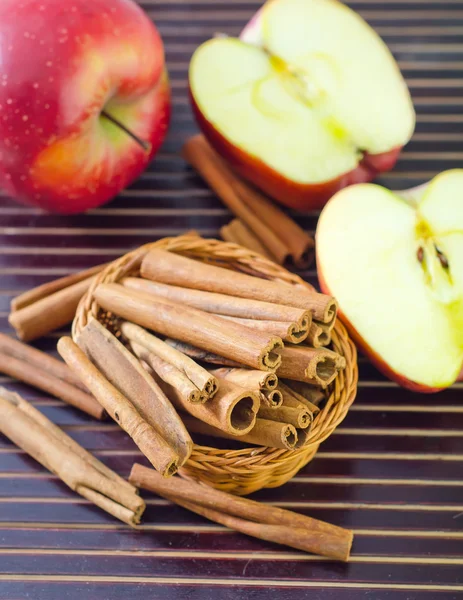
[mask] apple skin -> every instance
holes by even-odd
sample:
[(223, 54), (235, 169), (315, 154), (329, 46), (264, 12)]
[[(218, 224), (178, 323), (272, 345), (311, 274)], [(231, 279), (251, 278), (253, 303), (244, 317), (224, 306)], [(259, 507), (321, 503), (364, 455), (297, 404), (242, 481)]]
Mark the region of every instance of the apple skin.
[[(346, 327), (350, 336), (358, 348), (367, 356), (380, 372), (384, 374), (389, 379), (395, 382), (401, 386), (411, 391), (429, 394), (442, 391), (447, 388), (432, 388), (408, 379), (391, 369), (390, 367), (372, 347), (368, 344), (364, 340), (343, 312), (340, 305), (338, 311), (338, 316)], [(333, 295), (324, 279), (322, 266), (317, 257), (317, 272), (321, 291), (326, 294)]]
[(379, 173), (391, 170), (398, 160), (402, 147), (394, 148), (387, 152), (374, 155), (365, 153), (362, 160), (355, 169), (336, 178), (325, 182), (314, 184), (304, 184), (291, 181), (266, 164), (260, 159), (245, 152), (227, 140), (201, 112), (190, 90), (190, 99), (194, 116), (198, 125), (211, 146), (228, 162), (235, 172), (277, 201), (286, 206), (300, 211), (319, 209), (323, 208), (327, 202), (335, 193), (349, 185), (369, 182), (376, 178)]
[[(170, 94), (162, 41), (155, 27), (139, 7), (130, 0), (9, 0), (0, 2), (0, 54), (2, 61), (0, 80), (0, 184), (7, 193), (18, 200), (55, 212), (74, 213), (98, 206), (112, 198), (142, 172), (163, 141), (170, 120)], [(103, 107), (140, 138), (149, 143), (149, 149), (145, 150), (126, 134), (99, 115)]]

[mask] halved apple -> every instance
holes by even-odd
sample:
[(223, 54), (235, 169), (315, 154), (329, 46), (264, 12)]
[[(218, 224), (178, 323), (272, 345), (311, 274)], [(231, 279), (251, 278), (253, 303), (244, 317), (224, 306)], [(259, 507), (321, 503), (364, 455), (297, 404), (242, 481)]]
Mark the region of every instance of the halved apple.
[(451, 170), (438, 175), (426, 186), (401, 195), (372, 184), (360, 184), (338, 192), (322, 211), (316, 234), (317, 265), (322, 289), (338, 299), (342, 319), (359, 345), (386, 375), (404, 386), (418, 391), (429, 392), (448, 387), (457, 379), (463, 363), (463, 170)]
[(284, 204), (300, 209), (321, 207), (332, 194), (349, 184), (371, 180), (377, 173), (392, 168), (402, 147), (410, 138), (414, 130), (415, 116), (408, 89), (391, 54), (383, 42), (361, 17), (337, 0), (272, 0), (265, 5), (243, 33), (243, 39), (219, 38), (208, 41), (197, 49), (190, 64), (189, 79), (193, 108), (199, 125), (211, 144), (244, 177)]

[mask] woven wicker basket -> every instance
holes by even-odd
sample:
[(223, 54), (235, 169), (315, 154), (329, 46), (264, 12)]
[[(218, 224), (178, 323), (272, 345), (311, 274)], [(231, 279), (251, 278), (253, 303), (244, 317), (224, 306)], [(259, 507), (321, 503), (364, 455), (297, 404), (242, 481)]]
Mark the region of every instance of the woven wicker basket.
[[(290, 479), (314, 457), (321, 442), (327, 439), (344, 418), (355, 397), (358, 379), (357, 356), (355, 347), (349, 338), (343, 325), (338, 321), (332, 335), (332, 349), (345, 357), (348, 366), (339, 375), (329, 390), (329, 398), (323, 410), (316, 416), (306, 445), (294, 451), (252, 446), (237, 450), (220, 449), (195, 444), (191, 457), (181, 470), (181, 474), (199, 479), (219, 489), (239, 495), (245, 495), (265, 487), (278, 487)], [(128, 275), (134, 276), (138, 274), (142, 258), (153, 247), (161, 248), (207, 262), (269, 279), (283, 281), (296, 285), (307, 285), (302, 279), (263, 257), (237, 245), (187, 235), (175, 238), (166, 238), (154, 243), (145, 245), (113, 262), (99, 275), (80, 303), (73, 324), (73, 334), (74, 338), (86, 324), (91, 315), (107, 325), (111, 322), (111, 315), (105, 314), (94, 299), (93, 292), (100, 283), (116, 282)]]

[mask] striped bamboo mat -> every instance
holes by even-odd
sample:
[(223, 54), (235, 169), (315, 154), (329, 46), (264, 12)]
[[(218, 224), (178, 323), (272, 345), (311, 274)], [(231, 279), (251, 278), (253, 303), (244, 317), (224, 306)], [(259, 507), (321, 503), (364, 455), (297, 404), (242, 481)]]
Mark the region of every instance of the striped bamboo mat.
[[(148, 496), (148, 509), (141, 533), (130, 530), (79, 498), (0, 436), (0, 599), (49, 600), (155, 598), (160, 600), (201, 599), (264, 600), (274, 593), (279, 600), (456, 600), (463, 597), (463, 409), (461, 384), (436, 397), (412, 394), (386, 381), (367, 361), (361, 359), (361, 380), (358, 399), (342, 426), (322, 447), (316, 459), (283, 488), (256, 493), (254, 498), (286, 507), (354, 529), (357, 535), (352, 562), (345, 566), (264, 543), (225, 530), (153, 496)], [(173, 90), (174, 114), (170, 134), (157, 160), (137, 182), (108, 206), (77, 217), (50, 216), (0, 196), (0, 330), (8, 332), (7, 315), (11, 297), (28, 288), (67, 273), (107, 261), (143, 243), (194, 228), (205, 236), (217, 236), (219, 227), (230, 219), (229, 213), (177, 155), (182, 141), (196, 130), (188, 105), (186, 72), (193, 48), (218, 31), (236, 34), (261, 3), (257, 0), (219, 2), (215, 0), (155, 0), (141, 3), (163, 33)], [(381, 177), (382, 183), (398, 190), (422, 183), (441, 170), (461, 166), (463, 157), (463, 0), (360, 0), (351, 3), (381, 34), (395, 54), (411, 88), (418, 115), (416, 132), (394, 171)], [(144, 461), (129, 439), (115, 425), (98, 423), (25, 386), (0, 377), (0, 382), (18, 391), (117, 472), (126, 476), (134, 460)], [(318, 215), (310, 211), (297, 217), (302, 226), (313, 231)], [(43, 339), (38, 346), (53, 353), (57, 335)], [(315, 272), (311, 269), (301, 274), (314, 284)]]

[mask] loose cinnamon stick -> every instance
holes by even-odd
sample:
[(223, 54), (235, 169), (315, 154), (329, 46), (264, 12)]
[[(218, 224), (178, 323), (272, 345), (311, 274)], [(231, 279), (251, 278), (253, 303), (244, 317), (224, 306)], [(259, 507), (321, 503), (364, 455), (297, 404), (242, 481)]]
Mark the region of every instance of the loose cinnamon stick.
[(218, 388), (218, 384), (216, 378), (184, 353), (175, 349), (137, 325), (129, 322), (123, 322), (120, 326), (122, 334), (129, 340), (138, 344), (164, 361), (172, 365), (185, 374), (185, 375), (200, 391), (204, 399), (212, 398), (215, 394)]
[(293, 449), (297, 442), (297, 434), (296, 430), (292, 425), (264, 419), (258, 417), (252, 430), (248, 434), (237, 436), (219, 429), (188, 415), (182, 415), (183, 420), (189, 431), (218, 438), (223, 438), (243, 442), (243, 443), (280, 449)]
[(106, 264), (97, 265), (88, 269), (59, 278), (31, 289), (15, 297), (11, 302), (11, 311), (17, 311), (62, 290), (91, 277), (102, 271), (108, 265)]
[(131, 403), (146, 422), (152, 426), (174, 451), (179, 458), (179, 465), (184, 464), (191, 454), (193, 443), (179, 416), (169, 400), (154, 380), (147, 373), (140, 364), (136, 357), (131, 354), (117, 338), (95, 319), (91, 319), (77, 337), (77, 343), (104, 377)]
[(291, 402), (288, 396), (292, 397), (296, 403), (303, 404), (315, 415), (319, 413), (320, 409), (319, 405), (326, 399), (325, 393), (319, 388), (307, 383), (289, 380), (284, 382), (280, 381), (279, 386), (280, 391), (283, 393), (284, 403), (289, 406), (294, 406), (294, 403)]
[(280, 391), (278, 390), (261, 390), (260, 395), (261, 402), (261, 406), (273, 409), (280, 407), (283, 403), (283, 397)]
[(223, 316), (222, 318), (241, 324), (257, 331), (267, 332), (278, 336), (285, 342), (296, 344), (303, 342), (307, 337), (309, 333), (309, 329), (306, 325), (301, 327), (298, 323), (291, 322), (262, 320), (241, 318), (228, 316)]
[(276, 390), (278, 383), (278, 378), (274, 373), (261, 371), (252, 369), (236, 368), (220, 368), (218, 369), (214, 369), (210, 372), (216, 377), (230, 381), (245, 388), (257, 391), (264, 390)]
[(284, 406), (279, 407), (275, 409), (261, 406), (259, 410), (258, 417), (264, 419), (275, 421), (282, 423), (287, 423), (292, 425), (298, 429), (306, 429), (313, 423), (313, 415), (302, 406), (299, 408)]
[(153, 249), (145, 255), (141, 267), (141, 277), (154, 281), (193, 289), (226, 294), (239, 297), (268, 302), (301, 308), (307, 311), (312, 311), (315, 318), (323, 322), (330, 322), (336, 314), (337, 308), (336, 301), (330, 296), (320, 294), (302, 286), (294, 286), (281, 282), (267, 280), (242, 273), (203, 263), (174, 253), (159, 249)]
[[(233, 515), (250, 523), (279, 527), (277, 535), (273, 536), (276, 532), (272, 528), (272, 541), (293, 546), (288, 538), (284, 538), (285, 532), (303, 531), (296, 538), (305, 546), (295, 546), (304, 550), (344, 561), (348, 560), (353, 539), (353, 532), (322, 521), (270, 505), (264, 505), (255, 501), (225, 493), (205, 485), (176, 477), (168, 480), (163, 479), (151, 469), (135, 464), (132, 469), (129, 480), (133, 484), (161, 495), (173, 498), (175, 502), (194, 502), (195, 506), (199, 506), (228, 515)], [(258, 537), (266, 534), (264, 526), (261, 530), (249, 530), (245, 532)], [(291, 541), (296, 539), (295, 533)]]
[(336, 377), (345, 362), (339, 355), (329, 350), (320, 348), (316, 349), (307, 347), (297, 346), (286, 346), (280, 353), (282, 357), (282, 363), (277, 371), (278, 377), (295, 380), (308, 382), (326, 388)]
[(216, 293), (165, 284), (139, 278), (129, 278), (122, 279), (122, 285), (134, 290), (149, 293), (214, 314), (250, 319), (274, 321), (284, 321), (298, 324), (302, 328), (309, 328), (312, 320), (311, 312), (300, 308), (256, 300), (251, 300), (230, 295)]
[(273, 261), (273, 257), (271, 254), (249, 228), (239, 219), (235, 219), (221, 228), (220, 231), (221, 237), (226, 241), (240, 245)]
[(224, 163), (218, 161), (212, 150), (201, 136), (196, 136), (185, 143), (182, 150), (182, 155), (200, 174), (234, 214), (242, 220), (257, 236), (279, 264), (283, 264), (288, 256), (288, 249), (275, 233), (268, 228), (261, 220), (242, 200), (234, 188), (232, 182), (229, 177)]
[(50, 332), (65, 326), (73, 320), (79, 301), (89, 288), (93, 280), (93, 277), (89, 277), (60, 290), (52, 294), (27, 305), (20, 309), (10, 313), (8, 320), (11, 325), (15, 330), (19, 338), (25, 341), (31, 341), (43, 336)]
[[(67, 379), (72, 380), (72, 377), (67, 377), (66, 366), (59, 361), (33, 348), (23, 353), (18, 352), (17, 341), (2, 335), (0, 339), (1, 350), (0, 355), (0, 372), (46, 392), (62, 400), (66, 403), (85, 412), (97, 419), (103, 419), (105, 415), (104, 408), (89, 394), (65, 380), (54, 374), (56, 373), (65, 375)], [(12, 340), (11, 348), (16, 355), (7, 354), (2, 352), (11, 347), (5, 339)], [(22, 359), (15, 357), (23, 355)]]
[(109, 414), (133, 440), (138, 447), (156, 469), (164, 476), (169, 476), (177, 472), (178, 457), (172, 449), (150, 424), (148, 424), (130, 402), (103, 376), (86, 355), (70, 338), (64, 337), (58, 341), (58, 351), (71, 369), (83, 382)]
[(132, 526), (138, 524), (145, 507), (144, 501), (138, 496), (135, 488), (106, 467), (69, 437), (42, 414), (18, 395), (0, 387), (0, 432), (49, 470), (59, 476), (70, 488), (96, 504), (117, 518)]
[(232, 360), (239, 360), (248, 366), (264, 370), (275, 370), (281, 361), (278, 351), (282, 348), (282, 340), (275, 335), (252, 331), (241, 325), (228, 322), (217, 316), (208, 314), (202, 311), (159, 298), (154, 301), (154, 295), (129, 290), (118, 284), (102, 284), (95, 291), (95, 297), (101, 306), (123, 318), (167, 336), (198, 346), (210, 352), (216, 352)]
[(280, 264), (283, 264), (288, 257), (300, 268), (306, 267), (313, 258), (314, 241), (294, 221), (265, 196), (238, 178), (226, 164), (211, 148), (203, 136), (199, 135), (188, 140), (183, 147), (182, 155), (200, 174), (234, 214), (241, 219)]
[(228, 433), (234, 437), (238, 436), (242, 437), (255, 427), (256, 417), (260, 404), (258, 395), (253, 390), (248, 390), (226, 380), (219, 380), (219, 388), (214, 399), (203, 404), (195, 404), (184, 400), (175, 388), (164, 383), (160, 382), (162, 388), (177, 408), (187, 412), (201, 421), (223, 432)]
[(214, 365), (220, 365), (235, 368), (243, 368), (242, 363), (228, 359), (214, 353), (211, 353), (187, 343), (178, 340), (167, 338), (165, 343), (173, 348), (181, 352), (187, 356), (195, 360)]
[(130, 345), (135, 355), (142, 361), (144, 361), (158, 376), (163, 381), (175, 388), (185, 402), (200, 403), (204, 402), (209, 398), (205, 395), (202, 395), (200, 390), (188, 379), (184, 373), (171, 364), (165, 361), (136, 343), (132, 341)]
[(51, 374), (55, 377), (60, 379), (76, 387), (86, 391), (85, 387), (79, 379), (72, 372), (65, 363), (27, 344), (25, 344), (5, 334), (0, 333), (0, 352), (11, 356), (22, 361), (28, 365), (32, 365)]

